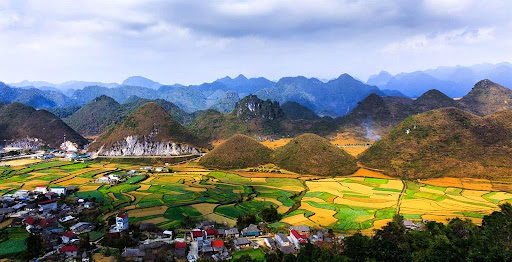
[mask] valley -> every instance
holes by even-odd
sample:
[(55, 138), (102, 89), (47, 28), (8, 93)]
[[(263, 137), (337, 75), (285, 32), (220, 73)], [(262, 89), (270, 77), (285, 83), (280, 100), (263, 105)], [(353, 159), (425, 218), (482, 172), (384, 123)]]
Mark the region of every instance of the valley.
[[(226, 171), (206, 169), (195, 161), (174, 165), (153, 166), (149, 170), (144, 165), (113, 163), (98, 160), (87, 163), (49, 161), (9, 167), (0, 167), (1, 174), (0, 189), (1, 194), (11, 194), (19, 190), (32, 190), (37, 186), (50, 186), (77, 187), (77, 192), (72, 197), (88, 199), (100, 203), (98, 219), (104, 221), (111, 215), (126, 211), (131, 222), (152, 223), (164, 229), (179, 228), (186, 216), (197, 221), (208, 219), (227, 226), (234, 226), (239, 215), (246, 213), (259, 214), (264, 207), (275, 206), (281, 218), (267, 226), (278, 232), (292, 226), (307, 225), (313, 228), (333, 229), (337, 233), (353, 233), (360, 231), (366, 234), (373, 234), (373, 229), (379, 229), (392, 219), (397, 212), (409, 220), (446, 222), (450, 219), (458, 217), (480, 223), (483, 216), (498, 210), (498, 204), (512, 203), (512, 180), (460, 179), (454, 178), (411, 180), (401, 180), (363, 168), (350, 175), (334, 177), (321, 177), (313, 175), (299, 175), (270, 165), (260, 166), (261, 170), (243, 169)], [(98, 179), (110, 174), (120, 176), (124, 181), (117, 184), (98, 183)], [(265, 169), (278, 171), (280, 173), (260, 172)]]

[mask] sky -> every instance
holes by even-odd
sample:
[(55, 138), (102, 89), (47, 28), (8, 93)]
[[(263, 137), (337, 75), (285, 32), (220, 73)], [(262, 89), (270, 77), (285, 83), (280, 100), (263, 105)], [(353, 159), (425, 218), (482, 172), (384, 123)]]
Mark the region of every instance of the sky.
[(25, 80), (42, 80), (57, 83), (72, 80), (119, 82), (132, 75), (141, 75), (164, 84), (197, 84), (228, 76), (266, 77), (274, 81), (285, 76), (302, 76), (332, 79), (345, 72), (364, 80), (383, 69), (392, 73), (408, 72), (441, 66), (468, 65), (486, 63), (512, 62), (512, 1), (450, 0), (336, 0), (137, 0), (0, 0), (0, 81), (10, 83)]

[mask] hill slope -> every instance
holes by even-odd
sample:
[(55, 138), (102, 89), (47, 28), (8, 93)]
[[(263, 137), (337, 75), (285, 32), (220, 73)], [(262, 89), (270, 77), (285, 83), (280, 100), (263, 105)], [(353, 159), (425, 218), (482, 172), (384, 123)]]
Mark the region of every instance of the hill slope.
[(161, 107), (155, 103), (151, 102), (143, 105), (126, 117), (118, 124), (105, 132), (95, 141), (89, 147), (89, 151), (99, 151), (103, 155), (177, 155), (191, 153), (195, 154), (199, 152), (199, 148), (205, 145), (196, 137), (183, 128), (180, 123), (175, 120)]
[(201, 158), (199, 163), (206, 167), (213, 168), (233, 169), (242, 168), (253, 167), (272, 162), (271, 161), (271, 150), (264, 146), (254, 139), (245, 135), (237, 134), (218, 146)]
[(4, 141), (8, 143), (36, 138), (40, 140), (42, 144), (47, 144), (53, 147), (59, 147), (65, 136), (67, 140), (74, 142), (80, 146), (87, 144), (87, 140), (81, 136), (57, 117), (49, 112), (44, 110), (36, 110), (29, 106), (24, 105), (20, 103), (16, 102), (0, 107), (0, 141)]
[(281, 107), (282, 109), (288, 117), (294, 120), (302, 119), (309, 120), (317, 120), (321, 118), (317, 115), (310, 109), (296, 102), (289, 102), (291, 101), (284, 103)]
[(476, 83), (472, 90), (459, 101), (462, 108), (478, 115), (488, 115), (503, 110), (512, 109), (512, 90), (486, 79)]
[(423, 178), (444, 176), (467, 177), (496, 177), (512, 175), (512, 111), (505, 111), (485, 117), (480, 117), (455, 108), (444, 108), (409, 117), (401, 123), (382, 139), (376, 143), (360, 156), (361, 162), (367, 166), (383, 170), (390, 175), (411, 178)]
[(295, 138), (286, 145), (275, 150), (274, 159), (274, 163), (280, 167), (288, 170), (302, 174), (311, 174), (327, 176), (349, 175), (357, 170), (357, 166), (355, 158), (351, 156), (341, 149), (333, 145), (327, 140), (319, 136), (312, 134), (304, 134)]
[(86, 136), (101, 134), (104, 131), (110, 126), (121, 120), (123, 116), (123, 111), (122, 106), (113, 99), (107, 96), (103, 95), (94, 99), (86, 105), (81, 108), (70, 116), (64, 119), (65, 122), (75, 130)]

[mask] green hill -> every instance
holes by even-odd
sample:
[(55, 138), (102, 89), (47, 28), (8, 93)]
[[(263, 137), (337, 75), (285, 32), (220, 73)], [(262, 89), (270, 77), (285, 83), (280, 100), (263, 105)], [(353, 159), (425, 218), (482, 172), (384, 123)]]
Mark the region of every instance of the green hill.
[(348, 154), (343, 150), (333, 145), (326, 139), (313, 134), (304, 134), (295, 138), (284, 146), (276, 149), (274, 155), (274, 163), (280, 167), (287, 170), (302, 174), (310, 174), (326, 176), (335, 176), (353, 174), (357, 169), (356, 159)]
[(86, 136), (98, 135), (105, 131), (110, 126), (114, 125), (122, 119), (124, 115), (122, 106), (112, 98), (103, 95), (94, 99), (74, 113), (70, 116), (64, 119), (65, 122), (75, 130)]
[(486, 79), (476, 83), (472, 90), (458, 101), (462, 108), (475, 114), (480, 115), (487, 115), (504, 110), (508, 110), (512, 109), (512, 90)]
[(146, 150), (150, 150), (155, 142), (170, 142), (184, 144), (196, 147), (205, 147), (201, 140), (187, 131), (180, 123), (175, 120), (161, 107), (155, 103), (151, 102), (140, 107), (126, 117), (119, 123), (105, 132), (88, 147), (92, 151), (102, 148), (107, 149), (117, 146), (128, 137), (132, 137), (137, 136), (137, 143), (140, 143), (140, 146), (147, 146)]
[(388, 175), (411, 178), (425, 178), (446, 176), (459, 177), (499, 177), (512, 175), (512, 111), (503, 111), (483, 118), (455, 108), (443, 108), (408, 117), (383, 138), (372, 146), (359, 157), (361, 162), (368, 167), (384, 170)]
[(46, 110), (36, 110), (32, 107), (16, 102), (0, 107), (0, 140), (10, 141), (23, 140), (27, 138), (35, 138), (39, 139), (45, 144), (47, 144), (53, 147), (58, 147), (63, 142), (64, 136), (68, 140), (78, 144), (80, 146), (87, 144), (87, 140), (81, 136), (60, 119)]
[(252, 167), (258, 166), (262, 164), (271, 163), (271, 155), (272, 151), (268, 148), (260, 144), (259, 142), (252, 138), (244, 135), (237, 134), (218, 146), (201, 158), (200, 162), (203, 166), (211, 168), (234, 169)]

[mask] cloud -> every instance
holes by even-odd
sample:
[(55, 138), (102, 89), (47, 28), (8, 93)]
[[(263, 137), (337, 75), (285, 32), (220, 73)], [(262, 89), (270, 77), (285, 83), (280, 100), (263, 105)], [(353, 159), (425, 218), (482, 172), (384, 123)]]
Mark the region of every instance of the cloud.
[[(446, 62), (463, 63), (478, 60), (488, 62), (507, 58), (512, 40), (509, 13), (512, 8), (512, 1), (444, 0), (388, 0), (374, 1), (352, 0), (112, 0), (94, 0), (76, 1), (0, 0), (0, 49), (10, 51), (0, 53), (0, 81), (39, 80), (63, 81), (72, 79), (118, 81), (133, 74), (147, 76), (164, 83), (209, 81), (227, 74), (235, 76), (241, 73), (254, 76), (266, 76), (274, 79), (288, 75), (303, 75), (330, 78), (345, 72), (364, 78), (369, 74), (382, 69), (408, 70), (415, 66), (436, 66)], [(472, 53), (471, 59), (467, 56), (468, 51)]]

